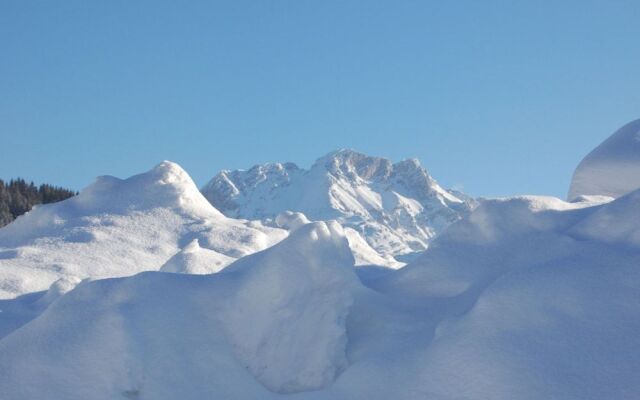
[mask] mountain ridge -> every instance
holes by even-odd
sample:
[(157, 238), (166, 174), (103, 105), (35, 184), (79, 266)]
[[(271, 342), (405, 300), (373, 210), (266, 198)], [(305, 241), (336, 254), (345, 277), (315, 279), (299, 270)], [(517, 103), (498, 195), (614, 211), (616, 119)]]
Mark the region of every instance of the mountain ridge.
[(452, 223), (466, 215), (478, 204), (474, 199), (461, 193), (442, 188), (416, 158), (393, 162), (387, 158), (370, 156), (350, 149), (339, 149), (319, 158), (307, 170), (292, 163), (268, 163), (255, 165), (247, 170), (222, 170), (201, 188), (202, 193), (216, 208), (228, 217), (272, 221), (281, 213), (287, 211), (301, 212), (312, 220), (338, 220), (341, 224), (358, 232), (370, 246), (391, 264), (415, 253), (426, 249), (430, 240)]

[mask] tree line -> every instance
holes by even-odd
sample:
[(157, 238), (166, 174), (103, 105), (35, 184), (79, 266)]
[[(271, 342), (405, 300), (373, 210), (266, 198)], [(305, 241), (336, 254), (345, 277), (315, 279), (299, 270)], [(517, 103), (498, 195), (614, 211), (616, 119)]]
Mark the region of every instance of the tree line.
[(63, 200), (73, 196), (78, 193), (65, 188), (44, 184), (37, 186), (32, 182), (28, 183), (23, 179), (18, 178), (6, 182), (0, 179), (0, 227), (7, 225), (19, 216), (32, 209), (34, 205), (51, 203)]

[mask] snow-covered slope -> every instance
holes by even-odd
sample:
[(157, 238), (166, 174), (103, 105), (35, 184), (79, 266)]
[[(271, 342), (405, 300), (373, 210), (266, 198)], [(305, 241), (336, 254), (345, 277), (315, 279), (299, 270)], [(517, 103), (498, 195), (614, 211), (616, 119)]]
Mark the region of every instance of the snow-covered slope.
[(422, 257), (406, 267), (384, 285), (387, 292), (435, 303), (449, 315), (439, 324), (433, 341), (424, 352), (417, 376), (421, 387), (436, 398), (495, 399), (599, 399), (603, 398), (632, 399), (640, 393), (640, 384), (634, 375), (640, 368), (640, 263), (640, 190), (609, 203), (566, 203), (556, 198), (524, 197), (486, 201), (467, 219), (453, 226), (437, 240)]
[(28, 398), (91, 399), (190, 399), (213, 398), (254, 399), (502, 399), (507, 400), (634, 399), (640, 391), (640, 334), (640, 190), (613, 201), (568, 203), (555, 198), (530, 196), (485, 201), (469, 216), (442, 233), (422, 256), (401, 270), (389, 270), (365, 289), (355, 278), (352, 257), (342, 227), (336, 223), (307, 223), (298, 215), (290, 214), (280, 222), (292, 224), (290, 236), (275, 246), (236, 261), (218, 274), (204, 276), (147, 272), (133, 277), (86, 282), (56, 300), (39, 317), (0, 340), (0, 385), (7, 400)]
[(461, 194), (443, 189), (414, 158), (395, 163), (383, 158), (372, 157), (349, 150), (339, 150), (317, 160), (309, 170), (304, 170), (291, 163), (258, 165), (248, 170), (222, 171), (203, 187), (202, 192), (213, 205), (227, 216), (250, 219), (273, 219), (279, 214), (288, 210), (302, 212), (312, 220), (338, 220), (343, 226), (351, 228), (352, 242), (362, 242), (358, 234), (377, 252), (375, 259), (385, 265), (397, 267), (406, 255), (424, 250), (431, 239), (449, 225), (468, 213), (475, 205), (475, 201)]
[[(175, 163), (163, 162), (148, 172), (123, 180), (109, 176), (101, 177), (77, 196), (62, 202), (40, 206), (0, 230), (0, 298), (10, 298), (23, 294), (47, 289), (53, 282), (61, 278), (100, 278), (131, 275), (144, 270), (157, 270), (184, 247), (191, 261), (195, 252), (207, 261), (207, 265), (197, 268), (199, 273), (214, 272), (235, 259), (265, 248), (282, 239), (287, 233), (282, 230), (265, 227), (259, 223), (235, 220), (225, 217), (204, 198), (186, 172)], [(172, 271), (171, 263), (164, 269)]]
[(597, 195), (617, 198), (636, 189), (640, 188), (640, 119), (629, 123), (618, 130), (584, 158), (575, 171), (573, 177), (569, 193), (569, 200), (574, 200), (581, 196)]
[(352, 303), (352, 293), (357, 284), (352, 257), (340, 225), (334, 222), (308, 224), (298, 229), (288, 238), (271, 248), (239, 260), (220, 273), (206, 276), (156, 273), (149, 272), (128, 278), (102, 280), (84, 283), (54, 303), (37, 319), (0, 341), (0, 385), (3, 399), (224, 399), (273, 399), (277, 394), (321, 389), (331, 384), (348, 365), (346, 318)]

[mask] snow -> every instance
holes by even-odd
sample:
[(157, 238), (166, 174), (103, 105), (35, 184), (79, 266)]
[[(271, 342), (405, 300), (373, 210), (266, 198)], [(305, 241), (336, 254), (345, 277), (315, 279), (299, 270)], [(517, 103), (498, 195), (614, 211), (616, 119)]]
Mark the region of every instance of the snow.
[(308, 218), (303, 214), (299, 212), (293, 212), (288, 210), (284, 212), (277, 215), (275, 219), (275, 222), (277, 226), (283, 229), (290, 230), (295, 230), (304, 225), (310, 222)]
[[(309, 170), (304, 170), (291, 163), (274, 163), (255, 166), (248, 170), (222, 171), (203, 187), (202, 192), (214, 206), (230, 217), (272, 221), (280, 214), (287, 211), (304, 213), (309, 219), (320, 221), (336, 219), (344, 226), (357, 232), (377, 254), (374, 258), (385, 266), (395, 268), (404, 265), (402, 261), (411, 255), (426, 249), (430, 240), (452, 223), (469, 213), (476, 204), (475, 200), (442, 188), (414, 158), (393, 164), (387, 159), (369, 156), (350, 150), (338, 150), (318, 159)], [(357, 260), (358, 265), (362, 262), (369, 263), (374, 259), (369, 257), (365, 260)]]
[(222, 318), (227, 333), (240, 360), (259, 381), (274, 392), (285, 393), (319, 389), (331, 383), (340, 371), (347, 366), (346, 352), (346, 317), (352, 302), (350, 287), (356, 286), (357, 280), (353, 269), (354, 260), (341, 227), (336, 221), (310, 223), (294, 231), (289, 238), (265, 251), (248, 256), (231, 265), (224, 271), (224, 275), (233, 274), (241, 275), (239, 287), (226, 302), (226, 310)]
[[(616, 196), (585, 194), (570, 202), (547, 196), (521, 196), (483, 200), (479, 206), (430, 240), (428, 248), (402, 269), (382, 268), (388, 261), (369, 242), (385, 236), (366, 235), (348, 223), (358, 219), (359, 206), (371, 214), (371, 207), (400, 207), (403, 218), (419, 215), (425, 204), (407, 191), (377, 190), (375, 182), (397, 167), (379, 160), (346, 161), (332, 155), (321, 162), (328, 167), (304, 172), (289, 165), (269, 165), (253, 176), (256, 180), (282, 178), (281, 185), (295, 185), (282, 175), (338, 173), (367, 183), (356, 189), (333, 195), (343, 184), (330, 177), (331, 185), (311, 185), (300, 196), (325, 195), (310, 209), (332, 211), (339, 221), (309, 221), (316, 218), (288, 208), (261, 222), (229, 219), (212, 208), (173, 164), (119, 193), (127, 181), (108, 179), (103, 192), (82, 198), (86, 208), (69, 201), (38, 209), (0, 231), (0, 282), (7, 287), (8, 271), (29, 281), (41, 276), (24, 274), (11, 260), (30, 262), (29, 254), (40, 252), (40, 271), (49, 283), (0, 302), (0, 386), (3, 399), (238, 399), (437, 399), (532, 399), (633, 399), (640, 393), (640, 268), (640, 189)], [(97, 229), (82, 218), (119, 221), (110, 231)], [(167, 248), (162, 255), (146, 255), (146, 240)], [(103, 260), (102, 272), (124, 277), (104, 279), (95, 274), (93, 260)], [(55, 267), (75, 250), (75, 270)], [(242, 194), (248, 180), (228, 180)], [(266, 202), (259, 206), (271, 213), (283, 205)], [(418, 175), (402, 174), (402, 180), (423, 179)], [(410, 228), (396, 224), (394, 236)], [(447, 205), (446, 192), (433, 198)], [(88, 233), (94, 236), (89, 241), (73, 240)], [(402, 168), (412, 169), (416, 162), (408, 160)], [(144, 237), (157, 231), (153, 241)], [(346, 207), (355, 213), (345, 218)]]
[(193, 274), (209, 274), (218, 272), (233, 261), (235, 259), (212, 250), (200, 247), (198, 239), (192, 239), (194, 240), (168, 260), (159, 270), (163, 272), (167, 272)]
[(640, 119), (631, 122), (622, 127), (586, 156), (581, 162), (574, 173), (569, 192), (569, 201), (584, 195), (599, 195), (617, 198), (636, 189), (640, 188)]
[(146, 398), (160, 399), (191, 398), (270, 398), (275, 394), (318, 389), (330, 384), (347, 365), (346, 350), (346, 317), (352, 303), (351, 288), (357, 284), (352, 257), (340, 225), (334, 222), (306, 224), (277, 246), (239, 260), (222, 273), (204, 276), (179, 274), (145, 273), (129, 278), (100, 280), (84, 283), (54, 303), (37, 319), (0, 341), (0, 386), (6, 399), (31, 398), (83, 399)]
[[(187, 173), (177, 164), (165, 161), (149, 171), (123, 180), (113, 177), (101, 177), (77, 196), (61, 202), (39, 206), (0, 230), (0, 298), (13, 298), (22, 294), (45, 290), (56, 280), (67, 277), (80, 278), (101, 278), (132, 275), (145, 270), (159, 270), (171, 257), (202, 258), (218, 264), (209, 271), (214, 272), (235, 259), (268, 247), (286, 236), (286, 231), (267, 227), (255, 222), (234, 220), (224, 216), (203, 197)], [(187, 246), (193, 246), (193, 240), (198, 240), (200, 251), (182, 250)], [(206, 269), (199, 269), (199, 273), (206, 273)]]
[[(382, 266), (394, 268), (401, 268), (405, 263), (398, 262), (392, 256), (383, 257), (368, 244), (361, 234), (352, 228), (347, 227), (343, 229), (355, 261), (355, 265), (359, 267), (366, 266)], [(288, 231), (294, 231), (303, 226), (310, 223), (309, 219), (302, 213), (298, 212), (286, 211), (277, 215), (275, 219), (275, 226)]]

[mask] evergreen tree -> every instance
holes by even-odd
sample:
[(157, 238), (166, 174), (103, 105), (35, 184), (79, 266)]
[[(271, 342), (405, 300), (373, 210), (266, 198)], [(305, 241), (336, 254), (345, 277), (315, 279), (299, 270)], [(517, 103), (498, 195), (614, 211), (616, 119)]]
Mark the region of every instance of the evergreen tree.
[(63, 200), (78, 194), (68, 189), (47, 184), (42, 184), (38, 187), (33, 182), (27, 183), (24, 179), (19, 178), (12, 179), (7, 183), (0, 179), (0, 227), (6, 225), (19, 216), (31, 210), (34, 205), (51, 203)]

